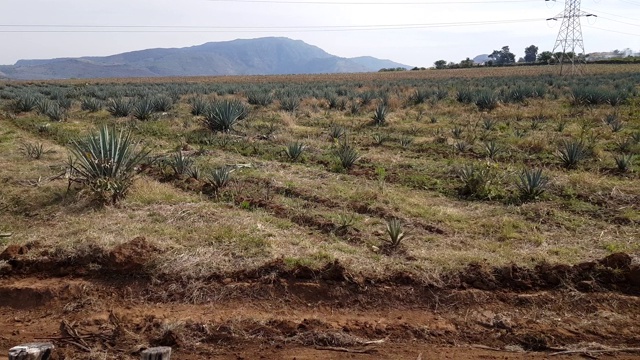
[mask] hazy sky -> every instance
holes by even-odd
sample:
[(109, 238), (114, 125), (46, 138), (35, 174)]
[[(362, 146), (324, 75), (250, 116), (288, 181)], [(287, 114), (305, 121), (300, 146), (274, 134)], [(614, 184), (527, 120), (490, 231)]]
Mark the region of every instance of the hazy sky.
[[(389, 59), (413, 66), (431, 66), (435, 60), (442, 59), (455, 62), (508, 45), (518, 57), (523, 56), (524, 47), (534, 44), (542, 50), (552, 50), (561, 22), (544, 21), (564, 11), (565, 2), (547, 2), (543, 0), (423, 0), (346, 0), (235, 0), (231, 1), (207, 0), (2, 0), (0, 7), (0, 64), (11, 64), (20, 59), (106, 55), (155, 47), (182, 47), (202, 44), (206, 42), (270, 36), (284, 36), (318, 46), (332, 54), (344, 57), (367, 55)], [(586, 52), (605, 51), (629, 47), (640, 53), (640, 0), (584, 0), (581, 9), (599, 16), (582, 19)]]

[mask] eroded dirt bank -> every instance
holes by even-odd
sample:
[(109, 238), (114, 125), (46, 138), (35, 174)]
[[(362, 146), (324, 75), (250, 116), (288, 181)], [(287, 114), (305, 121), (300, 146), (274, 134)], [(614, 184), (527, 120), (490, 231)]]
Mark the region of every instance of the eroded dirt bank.
[[(3, 357), (11, 346), (36, 340), (51, 340), (57, 345), (57, 359), (137, 359), (141, 350), (148, 346), (167, 345), (173, 347), (176, 359), (416, 359), (457, 359), (474, 358), (497, 359), (546, 358), (557, 352), (592, 349), (591, 353), (560, 355), (569, 357), (634, 358), (640, 354), (630, 348), (640, 347), (640, 308), (638, 267), (629, 255), (616, 254), (599, 261), (571, 266), (541, 264), (534, 269), (513, 267), (494, 268), (475, 263), (462, 271), (444, 276), (436, 284), (416, 278), (410, 274), (394, 274), (385, 279), (372, 279), (350, 273), (336, 262), (319, 269), (289, 268), (279, 261), (240, 273), (225, 274), (207, 279), (160, 279), (149, 276), (135, 258), (145, 254), (120, 248), (91, 259), (80, 259), (75, 263), (63, 263), (54, 259), (31, 259), (26, 256), (28, 249), (14, 249), (3, 254), (7, 262), (0, 283), (0, 353)], [(631, 350), (601, 352), (609, 348)]]

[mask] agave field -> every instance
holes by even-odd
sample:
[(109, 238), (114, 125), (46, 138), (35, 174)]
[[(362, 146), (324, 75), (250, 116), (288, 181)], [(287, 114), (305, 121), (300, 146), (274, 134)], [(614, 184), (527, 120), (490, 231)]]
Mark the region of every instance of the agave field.
[[(126, 270), (156, 279), (179, 279), (192, 287), (180, 295), (190, 303), (210, 302), (212, 295), (194, 285), (211, 278), (237, 280), (233, 275), (263, 268), (277, 263), (285, 270), (319, 273), (337, 264), (348, 279), (389, 279), (396, 274), (434, 284), (473, 264), (532, 268), (542, 263), (575, 265), (619, 253), (640, 253), (640, 67), (599, 64), (588, 68), (588, 76), (558, 77), (552, 67), (513, 69), (473, 69), (370, 74), (189, 79), (158, 79), (0, 83), (0, 181), (0, 250), (16, 249), (25, 264), (77, 264), (93, 273), (110, 267), (106, 260), (133, 239), (141, 239)], [(10, 254), (0, 258), (0, 275), (18, 273), (20, 268)], [(165, 287), (159, 301), (167, 301), (170, 291)]]

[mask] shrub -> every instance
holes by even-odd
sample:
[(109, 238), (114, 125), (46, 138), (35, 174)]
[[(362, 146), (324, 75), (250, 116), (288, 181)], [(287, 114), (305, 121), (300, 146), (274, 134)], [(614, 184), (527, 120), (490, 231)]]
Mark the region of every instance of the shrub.
[(372, 91), (365, 91), (367, 92), (360, 93), (358, 96), (362, 105), (365, 106), (369, 104), (375, 99), (376, 95), (376, 93)]
[(623, 129), (624, 125), (622, 121), (616, 119), (616, 120), (610, 123), (609, 122), (609, 126), (614, 133), (617, 132), (621, 131)]
[(219, 101), (216, 101), (209, 106), (205, 114), (205, 125), (213, 131), (229, 132), (238, 121), (246, 117), (248, 111), (244, 104), (237, 100), (223, 100)]
[(519, 196), (522, 201), (530, 201), (538, 199), (545, 191), (549, 182), (549, 178), (543, 175), (542, 169), (524, 169), (519, 175), (519, 180), (517, 183), (517, 187), (519, 191)]
[(69, 163), (73, 180), (89, 187), (90, 191), (102, 201), (114, 204), (126, 195), (135, 175), (136, 167), (146, 159), (149, 152), (144, 149), (140, 149), (137, 143), (132, 139), (130, 132), (116, 131), (114, 127), (108, 127), (104, 125), (97, 133), (91, 134), (84, 139), (72, 141), (70, 146), (71, 155)]

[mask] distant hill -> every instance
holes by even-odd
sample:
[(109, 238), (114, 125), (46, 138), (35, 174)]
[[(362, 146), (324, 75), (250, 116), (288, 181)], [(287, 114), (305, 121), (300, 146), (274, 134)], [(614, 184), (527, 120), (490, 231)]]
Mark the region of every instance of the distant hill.
[(374, 57), (368, 56), (362, 56), (358, 57), (350, 58), (350, 60), (375, 71), (385, 68), (386, 69), (393, 68), (393, 69), (397, 68), (401, 68), (410, 69), (414, 67), (395, 62), (390, 60), (382, 59), (378, 59)]
[(382, 68), (399, 67), (411, 68), (410, 66), (366, 56), (351, 59), (334, 56), (315, 46), (309, 45), (302, 41), (279, 37), (265, 38), (206, 43), (202, 45), (183, 48), (161, 48), (136, 51), (102, 57), (89, 57), (34, 60), (20, 60), (14, 65), (0, 66), (0, 72), (13, 79), (33, 80), (38, 79), (145, 77), (185, 76), (250, 75), (308, 74), (322, 73), (376, 72)]

